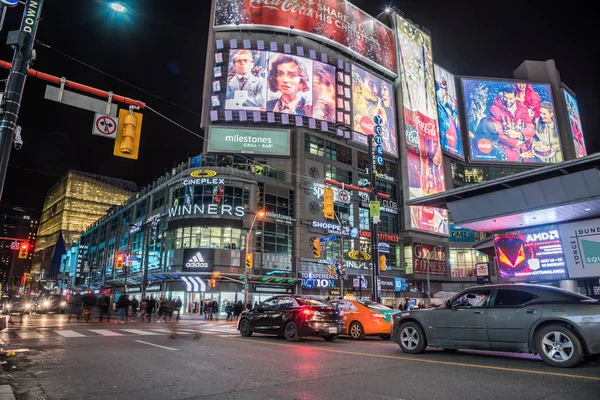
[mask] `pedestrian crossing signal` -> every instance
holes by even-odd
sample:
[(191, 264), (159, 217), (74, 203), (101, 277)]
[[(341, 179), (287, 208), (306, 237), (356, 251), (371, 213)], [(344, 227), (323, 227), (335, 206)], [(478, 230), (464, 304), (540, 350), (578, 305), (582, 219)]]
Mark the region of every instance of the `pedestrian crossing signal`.
[(317, 239), (315, 239), (312, 243), (313, 252), (314, 258), (320, 258), (321, 256), (321, 250), (320, 241)]
[(18, 258), (22, 259), (26, 259), (28, 257), (29, 245), (27, 242), (23, 242), (20, 246), (19, 249), (19, 253)]
[(246, 255), (246, 268), (248, 269), (252, 269), (253, 265), (253, 255), (254, 254), (250, 253)]

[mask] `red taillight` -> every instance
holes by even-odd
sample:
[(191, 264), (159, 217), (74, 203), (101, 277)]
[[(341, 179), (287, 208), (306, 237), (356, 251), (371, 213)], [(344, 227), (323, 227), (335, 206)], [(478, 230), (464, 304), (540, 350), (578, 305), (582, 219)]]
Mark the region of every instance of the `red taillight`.
[(308, 316), (312, 315), (312, 310), (308, 309), (304, 309), (303, 311), (302, 309), (302, 314)]
[(374, 318), (385, 318), (385, 316), (383, 314), (379, 313), (371, 313), (370, 316)]

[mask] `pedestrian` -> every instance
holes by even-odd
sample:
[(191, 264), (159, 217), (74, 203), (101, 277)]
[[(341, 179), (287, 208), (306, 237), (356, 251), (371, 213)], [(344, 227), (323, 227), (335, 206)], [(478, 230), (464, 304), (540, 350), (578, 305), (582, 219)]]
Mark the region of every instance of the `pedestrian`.
[(68, 307), (69, 313), (68, 321), (69, 323), (73, 314), (76, 316), (76, 321), (79, 322), (80, 317), (82, 313), (83, 300), (81, 295), (78, 291), (77, 293), (73, 294), (69, 302), (69, 309)]
[[(218, 320), (219, 306), (217, 302), (218, 301), (213, 301), (212, 308), (212, 313), (213, 313), (216, 320)], [(211, 320), (213, 319), (211, 313)]]
[(139, 305), (137, 298), (133, 297), (130, 303), (131, 312), (132, 314), (132, 318), (135, 319), (137, 318), (137, 314)]
[(83, 296), (82, 295), (83, 312), (84, 318), (86, 322), (89, 322), (91, 318), (92, 312), (97, 303), (97, 298), (94, 294), (94, 293), (90, 291)]
[(243, 308), (243, 305), (240, 299), (234, 305), (234, 316), (236, 320), (242, 312)]
[(252, 309), (252, 304), (249, 300), (248, 303), (246, 305), (246, 310), (248, 311)]
[(98, 297), (97, 306), (99, 314), (99, 322), (101, 323), (103, 319), (104, 315), (106, 318), (107, 324), (110, 320), (109, 310), (110, 306), (110, 300), (109, 296), (104, 293), (103, 293)]
[(177, 320), (181, 319), (180, 318), (180, 314), (182, 306), (183, 305), (180, 297), (178, 296), (175, 302), (175, 309), (177, 313)]
[(213, 320), (212, 309), (213, 302), (211, 301), (205, 301), (205, 319), (208, 319)]
[(117, 302), (116, 306), (118, 313), (120, 317), (121, 323), (124, 323), (126, 318), (127, 318), (127, 313), (130, 303), (130, 302), (127, 295), (123, 293)]
[(152, 297), (154, 296), (149, 296), (151, 297), (147, 298), (147, 304), (146, 308), (147, 322), (149, 322), (150, 323), (152, 319), (152, 316), (156, 308), (155, 307), (156, 303), (154, 298)]
[(259, 305), (258, 301), (255, 301), (254, 305), (254, 309), (258, 309)]
[(227, 304), (225, 308), (226, 314), (226, 321), (233, 320), (232, 314), (233, 316), (233, 307), (231, 302), (227, 302)]

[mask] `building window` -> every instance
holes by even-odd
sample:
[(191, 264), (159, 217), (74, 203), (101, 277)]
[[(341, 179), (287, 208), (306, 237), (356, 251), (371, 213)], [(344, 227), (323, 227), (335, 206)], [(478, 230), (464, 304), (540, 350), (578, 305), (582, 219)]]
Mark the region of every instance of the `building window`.
[(279, 256), (292, 257), (292, 245), (293, 227), (288, 225), (268, 222), (265, 222), (262, 232), (257, 232), (256, 237), (256, 248), (261, 249), (266, 253), (275, 254)]
[(398, 234), (399, 230), (399, 219), (397, 214), (381, 213), (381, 217), (380, 232), (387, 233)]
[(177, 249), (182, 248), (218, 248), (235, 250), (239, 250), (242, 242), (242, 234), (241, 229), (226, 227), (214, 227), (197, 226), (178, 228), (170, 235), (175, 238), (172, 243), (173, 248)]
[(194, 186), (193, 185), (178, 188), (173, 191), (174, 202), (178, 205), (198, 205), (221, 204), (230, 205), (234, 208), (238, 206), (245, 207), (249, 202), (249, 191), (240, 187), (227, 186), (223, 185), (200, 185)]
[(489, 260), (487, 255), (474, 249), (464, 248), (450, 248), (450, 258), (451, 276), (460, 278), (475, 277), (475, 263), (488, 262)]
[(350, 165), (352, 165), (352, 149), (346, 146), (332, 142), (307, 134), (305, 137), (305, 151), (309, 153), (335, 161)]
[(158, 208), (163, 206), (165, 203), (165, 196), (164, 192), (159, 193), (161, 194), (155, 194), (153, 197), (153, 203), (152, 210), (154, 210)]
[(347, 184), (352, 184), (352, 172), (341, 169), (331, 165), (325, 165), (325, 175), (327, 179), (331, 179), (339, 182), (343, 182)]
[(325, 155), (325, 140), (311, 135), (305, 135), (305, 143), (306, 149), (305, 147), (306, 152), (322, 157), (326, 156)]
[(369, 210), (370, 209), (366, 208), (359, 207), (359, 228), (361, 229), (368, 230), (370, 229), (369, 216)]
[(358, 159), (357, 161), (359, 170), (360, 169), (367, 169), (369, 165), (369, 157), (367, 153), (365, 153), (358, 151)]

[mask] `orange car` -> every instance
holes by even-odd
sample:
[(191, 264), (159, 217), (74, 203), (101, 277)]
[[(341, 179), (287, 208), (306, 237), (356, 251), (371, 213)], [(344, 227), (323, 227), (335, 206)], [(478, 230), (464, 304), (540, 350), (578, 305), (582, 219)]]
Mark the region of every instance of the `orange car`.
[(399, 311), (369, 300), (351, 300), (346, 299), (333, 302), (344, 312), (343, 317), (343, 321), (346, 327), (345, 333), (355, 340), (360, 340), (364, 339), (366, 335), (378, 335), (383, 339), (387, 340), (391, 337), (392, 319), (392, 315), (399, 312)]

